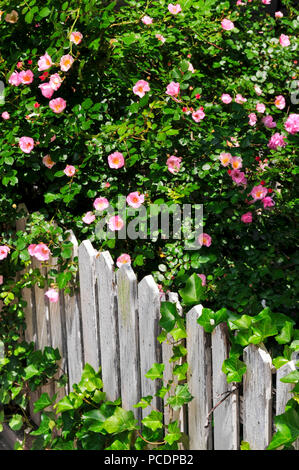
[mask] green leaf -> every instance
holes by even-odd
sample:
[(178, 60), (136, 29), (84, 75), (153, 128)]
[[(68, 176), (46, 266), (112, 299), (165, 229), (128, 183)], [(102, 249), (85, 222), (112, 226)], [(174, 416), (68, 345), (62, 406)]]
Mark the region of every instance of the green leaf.
[(193, 305), (199, 303), (204, 294), (204, 288), (202, 285), (201, 279), (197, 275), (195, 272), (192, 276), (190, 276), (186, 283), (185, 287), (183, 289), (179, 290), (179, 293), (183, 300), (186, 305)]
[(279, 356), (277, 357), (272, 360), (273, 364), (274, 365), (276, 369), (278, 369), (288, 362), (290, 361), (286, 358), (282, 356)]
[(94, 409), (87, 412), (86, 412), (82, 415), (82, 419), (84, 424), (84, 429), (87, 429), (88, 431), (97, 432), (101, 432), (102, 430), (107, 417), (100, 409)]
[(124, 431), (129, 431), (137, 429), (137, 425), (138, 421), (136, 420), (132, 411), (126, 411), (119, 407), (115, 409), (114, 414), (105, 421), (103, 428), (110, 434), (116, 433), (120, 433)]
[(294, 407), (290, 408), (284, 413), (275, 417), (274, 421), (277, 431), (272, 438), (267, 450), (273, 450), (279, 447), (284, 446), (290, 446), (299, 436), (299, 407), (297, 403)]
[(250, 447), (249, 443), (245, 441), (241, 441), (240, 448), (240, 450), (251, 450)]
[(188, 369), (188, 363), (184, 363), (181, 365), (176, 365), (173, 370), (173, 374), (177, 376), (179, 381), (182, 380), (183, 380), (187, 377), (186, 376)]
[(160, 311), (161, 313), (160, 326), (166, 330), (168, 332), (169, 332), (174, 328), (176, 321), (178, 315), (176, 306), (174, 303), (170, 302), (162, 302)]
[(286, 344), (290, 342), (292, 338), (293, 332), (293, 325), (291, 322), (287, 321), (282, 329), (280, 334), (274, 337), (279, 344)]
[(252, 321), (252, 317), (247, 315), (242, 315), (239, 319), (232, 321), (233, 324), (237, 326), (239, 330), (248, 329), (251, 325)]
[(48, 393), (42, 393), (42, 394), (38, 400), (34, 403), (34, 413), (37, 413), (52, 404), (52, 401), (49, 396)]
[(294, 370), (287, 375), (280, 379), (281, 382), (286, 383), (295, 383), (295, 384), (299, 382), (299, 370)]
[(22, 416), (18, 414), (14, 414), (9, 421), (9, 423), (8, 423), (10, 427), (13, 431), (17, 431), (21, 429), (23, 425), (23, 418)]
[(222, 372), (224, 372), (227, 376), (227, 381), (228, 383), (233, 382), (241, 382), (243, 376), (246, 371), (246, 364), (245, 364), (241, 361), (240, 361), (236, 355), (232, 355), (232, 356), (225, 360), (222, 366)]
[(143, 419), (142, 418), (142, 423), (147, 427), (151, 429), (152, 431), (156, 431), (158, 429), (163, 428), (163, 422), (162, 424), (163, 415), (161, 412), (154, 410), (152, 410), (150, 414)]
[(165, 436), (164, 440), (170, 444), (171, 446), (175, 441), (179, 441), (181, 437), (182, 434), (179, 427), (178, 421), (174, 421), (168, 425), (168, 432)]
[(24, 369), (25, 375), (25, 380), (27, 380), (34, 376), (39, 374), (39, 369), (37, 369), (35, 365), (32, 364), (28, 366)]
[(51, 12), (51, 10), (47, 7), (43, 7), (45, 8), (42, 8), (39, 12), (40, 17), (43, 18), (48, 17)]
[(191, 401), (193, 398), (189, 391), (188, 384), (184, 384), (186, 385), (178, 385), (175, 390), (175, 395), (168, 398), (167, 402), (166, 403), (171, 406), (175, 411), (185, 404)]
[(141, 407), (143, 409), (147, 407), (151, 404), (153, 397), (149, 395), (149, 396), (142, 397), (138, 403), (132, 406), (135, 408)]
[(165, 365), (164, 364), (154, 363), (151, 368), (144, 376), (152, 380), (158, 379), (162, 379), (163, 378), (163, 374), (165, 367)]

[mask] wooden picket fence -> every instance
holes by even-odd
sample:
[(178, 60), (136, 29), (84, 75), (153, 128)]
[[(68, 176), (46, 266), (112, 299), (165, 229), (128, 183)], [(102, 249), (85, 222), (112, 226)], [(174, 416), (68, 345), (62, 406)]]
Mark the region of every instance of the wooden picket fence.
[[(172, 355), (172, 344), (170, 338), (161, 345), (158, 341), (161, 299), (175, 302), (180, 313), (182, 310), (176, 293), (170, 293), (162, 298), (157, 285), (150, 274), (138, 282), (132, 267), (126, 265), (117, 270), (109, 252), (97, 252), (87, 239), (79, 245), (71, 232), (70, 239), (73, 244), (73, 257), (78, 256), (80, 289), (74, 296), (60, 295), (59, 303), (50, 303), (45, 295), (48, 286), (42, 289), (35, 285), (32, 289), (24, 289), (23, 295), (27, 303), (25, 340), (34, 342), (37, 348), (49, 346), (59, 349), (62, 357), (60, 367), (68, 373), (68, 383), (65, 390), (60, 389), (58, 398), (72, 390), (72, 385), (79, 382), (84, 364), (88, 363), (96, 369), (100, 367), (105, 391), (109, 400), (115, 400), (121, 396), (123, 408), (134, 411), (135, 416), (140, 420), (149, 413), (150, 409), (132, 408), (142, 396), (155, 395), (161, 382), (148, 379), (144, 376), (154, 363), (165, 363), (164, 381), (173, 379), (173, 363), (168, 361)], [(187, 338), (185, 342), (189, 367), (188, 376), (189, 389), (194, 398), (190, 403), (178, 412), (173, 412), (160, 398), (154, 398), (153, 405), (164, 412), (165, 425), (172, 419), (179, 419), (181, 428), (189, 437), (189, 448), (193, 450), (200, 449), (230, 450), (239, 449), (242, 440), (250, 444), (251, 449), (266, 449), (274, 432), (273, 417), (283, 412), (287, 401), (291, 398), (291, 384), (282, 383), (279, 379), (295, 368), (295, 361), (291, 361), (277, 371), (272, 365), (270, 356), (264, 348), (250, 345), (244, 350), (244, 360), (248, 368), (241, 386), (227, 383), (225, 374), (221, 370), (223, 362), (229, 355), (229, 342), (225, 323), (218, 325), (211, 334), (207, 334), (197, 322), (203, 306), (197, 305), (187, 313)], [(46, 269), (34, 258), (32, 267), (39, 267), (45, 275)], [(52, 383), (42, 390), (52, 394), (56, 391)], [(39, 417), (32, 412), (32, 418), (38, 423)], [(174, 379), (172, 391), (178, 382)], [(39, 397), (35, 392), (32, 401)], [(48, 263), (55, 265), (55, 258)]]

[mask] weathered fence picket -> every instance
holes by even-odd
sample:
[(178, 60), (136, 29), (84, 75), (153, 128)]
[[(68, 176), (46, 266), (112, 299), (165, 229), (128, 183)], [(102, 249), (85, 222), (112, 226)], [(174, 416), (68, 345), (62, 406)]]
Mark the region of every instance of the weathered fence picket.
[[(296, 368), (294, 359), (276, 371), (276, 392), (272, 387), (273, 368), (270, 356), (263, 347), (249, 345), (244, 351), (243, 359), (248, 367), (241, 388), (243, 394), (239, 397), (236, 384), (228, 384), (221, 367), (229, 352), (229, 342), (226, 323), (218, 325), (210, 335), (196, 322), (202, 311), (201, 304), (194, 307), (186, 314), (187, 339), (182, 342), (187, 350), (187, 359), (188, 364), (187, 381), (193, 401), (175, 412), (166, 405), (168, 393), (163, 401), (155, 396), (160, 386), (160, 380), (152, 381), (144, 376), (154, 363), (165, 363), (163, 382), (172, 381), (170, 394), (174, 393), (179, 380), (173, 374), (174, 362), (169, 361), (173, 354), (173, 338), (168, 333), (167, 340), (160, 344), (158, 340), (161, 301), (167, 300), (176, 304), (179, 315), (183, 314), (177, 293), (161, 294), (152, 276), (147, 276), (138, 283), (133, 269), (126, 264), (115, 272), (114, 263), (109, 252), (96, 253), (90, 241), (83, 241), (79, 247), (74, 234), (70, 231), (69, 238), (73, 245), (72, 259), (78, 257), (79, 264), (78, 275), (80, 290), (59, 297), (59, 303), (51, 303), (44, 295), (50, 285), (24, 289), (23, 294), (27, 304), (25, 311), (27, 326), (24, 339), (34, 342), (36, 347), (42, 349), (47, 345), (59, 349), (62, 359), (60, 366), (68, 375), (67, 390), (59, 390), (59, 398), (67, 391), (72, 391), (73, 384), (79, 382), (84, 364), (88, 363), (97, 370), (100, 366), (105, 391), (109, 400), (115, 400), (121, 396), (123, 408), (132, 410), (139, 420), (150, 412), (151, 407), (143, 409), (133, 407), (142, 396), (154, 396), (153, 406), (164, 412), (164, 425), (178, 418), (182, 432), (188, 432), (190, 449), (238, 449), (241, 441), (247, 441), (252, 449), (257, 450), (267, 448), (274, 430), (272, 426), (273, 416), (283, 413), (287, 402), (291, 395), (292, 384), (282, 383), (280, 379)], [(32, 257), (32, 265), (26, 269), (39, 268), (44, 276), (55, 264), (55, 258), (44, 264)], [(50, 394), (56, 393), (53, 384), (42, 389)], [(39, 424), (39, 415), (33, 413), (33, 408), (31, 403), (31, 416)], [(272, 409), (272, 395), (275, 391), (275, 408)], [(35, 392), (31, 397), (32, 402), (40, 396)], [(241, 413), (239, 407), (239, 399), (243, 404)], [(24, 220), (17, 225), (22, 229)]]

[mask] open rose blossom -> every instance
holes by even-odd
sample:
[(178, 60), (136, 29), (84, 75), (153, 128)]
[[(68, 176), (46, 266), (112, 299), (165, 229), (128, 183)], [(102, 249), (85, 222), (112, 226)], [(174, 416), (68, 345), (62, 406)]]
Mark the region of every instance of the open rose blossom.
[(275, 18), (282, 18), (284, 16), (282, 12), (280, 11), (276, 11), (275, 14)]
[(256, 108), (257, 111), (261, 113), (264, 113), (266, 108), (264, 104), (262, 103), (257, 103)]
[(255, 125), (257, 121), (257, 117), (255, 113), (251, 113), (248, 115), (249, 119), (249, 125), (253, 126)]
[(63, 112), (66, 107), (66, 102), (63, 98), (59, 97), (54, 99), (49, 102), (49, 105), (52, 111), (57, 114)]
[(141, 98), (145, 95), (146, 92), (150, 91), (150, 88), (149, 83), (143, 80), (139, 80), (134, 86), (133, 89), (133, 93), (137, 95)]
[(253, 186), (252, 192), (251, 190), (250, 194), (253, 198), (254, 201), (263, 199), (266, 195), (268, 191), (267, 188), (263, 187), (263, 185), (259, 185), (254, 187)]
[(6, 111), (4, 111), (1, 115), (2, 119), (7, 120), (10, 118), (10, 114)]
[(48, 168), (50, 169), (56, 164), (51, 158), (49, 154), (45, 156), (44, 156), (42, 160), (44, 165)]
[(242, 168), (242, 158), (240, 157), (233, 157), (232, 156), (231, 161), (232, 168), (236, 170), (237, 169)]
[(90, 211), (88, 211), (84, 216), (82, 219), (84, 223), (89, 224), (91, 224), (95, 219), (95, 215)]
[(252, 221), (252, 213), (250, 212), (246, 212), (248, 213), (244, 213), (241, 217), (241, 221), (244, 223), (251, 223)]
[(158, 33), (154, 36), (158, 39), (158, 40), (162, 42), (162, 44), (164, 44), (166, 40), (164, 36)]
[(144, 200), (144, 195), (139, 193), (139, 191), (137, 191), (129, 194), (126, 199), (128, 205), (134, 208), (138, 208), (143, 204)]
[(288, 116), (287, 120), (284, 125), (285, 128), (290, 134), (294, 134), (298, 132), (299, 130), (299, 114), (295, 114), (293, 113)]
[(38, 62), (38, 71), (43, 71), (48, 69), (53, 65), (52, 60), (48, 53), (44, 54), (46, 55), (41, 56)]
[(200, 122), (205, 116), (205, 114), (203, 110), (203, 107), (202, 107), (196, 111), (195, 110), (192, 114), (192, 119), (196, 122)]
[(269, 196), (267, 196), (263, 198), (261, 202), (263, 203), (264, 208), (271, 207), (275, 205), (275, 203), (273, 199)]
[(211, 243), (212, 243), (212, 239), (210, 235), (206, 233), (199, 234), (198, 241), (201, 246), (205, 246), (210, 247)]
[(61, 70), (65, 72), (69, 70), (72, 65), (74, 61), (73, 57), (71, 55), (67, 54), (67, 55), (62, 56), (60, 60), (60, 66)]
[(1, 246), (0, 247), (0, 261), (6, 258), (9, 252), (10, 252), (10, 248), (8, 246), (4, 245), (3, 245)]
[(100, 198), (96, 198), (93, 204), (94, 208), (98, 211), (102, 211), (109, 207), (109, 202), (106, 198), (102, 197), (98, 197)]
[(75, 175), (76, 169), (74, 166), (70, 165), (66, 165), (65, 169), (63, 170), (65, 174), (69, 177), (71, 177)]
[(171, 156), (167, 159), (166, 164), (168, 169), (172, 174), (176, 173), (180, 170), (180, 166), (182, 158), (181, 157)]
[(45, 296), (47, 296), (50, 302), (55, 303), (57, 302), (59, 298), (59, 294), (58, 291), (52, 288), (45, 293)]
[(28, 251), (30, 255), (35, 257), (40, 261), (48, 261), (51, 253), (48, 247), (44, 243), (40, 243), (38, 244), (32, 244), (28, 246)]
[(254, 85), (254, 89), (257, 95), (261, 95), (262, 94), (262, 90), (261, 89), (258, 85)]
[(268, 143), (268, 147), (275, 150), (279, 147), (284, 147), (286, 146), (286, 142), (284, 142), (284, 139), (286, 139), (286, 136), (281, 135), (283, 134), (275, 133), (270, 139)]
[(54, 92), (54, 90), (51, 85), (50, 83), (44, 83), (38, 86), (38, 89), (39, 87), (43, 96), (49, 99), (51, 98)]
[(282, 34), (281, 35), (279, 38), (279, 41), (282, 47), (286, 47), (290, 45), (290, 43), (289, 36)]
[(275, 101), (274, 103), (277, 108), (281, 110), (285, 108), (286, 103), (285, 98), (281, 95), (275, 97)]
[(232, 155), (230, 153), (222, 152), (219, 157), (221, 164), (225, 167), (226, 167), (230, 164), (232, 157)]
[(179, 4), (173, 5), (175, 4), (169, 4), (168, 7), (169, 12), (175, 15), (181, 12), (182, 10), (181, 6)]
[(52, 87), (54, 91), (57, 91), (61, 85), (62, 81), (62, 79), (58, 73), (57, 73), (50, 75), (49, 82), (50, 86)]
[(263, 116), (262, 121), (265, 126), (265, 127), (270, 128), (275, 128), (277, 124), (273, 121), (273, 117), (269, 115), (268, 115), (264, 117)]
[(108, 224), (108, 226), (111, 231), (118, 231), (122, 229), (124, 225), (124, 223), (120, 216), (113, 216), (109, 219)]
[(10, 84), (14, 86), (18, 86), (22, 83), (19, 72), (16, 71), (12, 73), (8, 81), (9, 83)]
[(131, 258), (129, 254), (124, 253), (118, 257), (116, 263), (119, 268), (122, 268), (120, 267), (126, 264), (129, 265), (131, 264)]
[(34, 147), (34, 140), (30, 137), (28, 137), (24, 136), (19, 139), (19, 146), (21, 150), (25, 153), (30, 153)]
[(230, 175), (233, 181), (238, 185), (245, 185), (247, 184), (247, 180), (245, 176), (245, 173), (240, 171), (241, 170), (235, 169), (230, 172)]
[(248, 101), (247, 100), (247, 99), (242, 96), (241, 94), (237, 94), (235, 100), (238, 104), (242, 104)]
[(228, 104), (232, 101), (232, 97), (228, 94), (222, 94), (221, 99), (223, 103)]
[(203, 274), (197, 274), (197, 276), (201, 279), (202, 285), (203, 286), (207, 285), (206, 284), (206, 276)]
[(223, 19), (221, 23), (222, 28), (225, 30), (232, 30), (234, 27), (234, 23), (231, 21), (227, 19)]
[(167, 85), (166, 94), (167, 94), (174, 97), (178, 96), (178, 95), (180, 91), (180, 84), (175, 82), (171, 82), (171, 83)]
[(30, 70), (24, 70), (26, 71), (22, 71), (19, 73), (19, 77), (20, 79), (22, 84), (31, 84), (33, 81), (34, 75), (32, 71)]
[(70, 41), (75, 44), (77, 45), (81, 43), (83, 36), (80, 32), (76, 31), (77, 32), (72, 32), (70, 36)]
[(108, 161), (109, 167), (114, 169), (118, 169), (124, 166), (125, 161), (122, 153), (121, 153), (117, 151), (108, 156)]
[(152, 18), (148, 16), (145, 16), (140, 20), (146, 25), (152, 24), (153, 20)]

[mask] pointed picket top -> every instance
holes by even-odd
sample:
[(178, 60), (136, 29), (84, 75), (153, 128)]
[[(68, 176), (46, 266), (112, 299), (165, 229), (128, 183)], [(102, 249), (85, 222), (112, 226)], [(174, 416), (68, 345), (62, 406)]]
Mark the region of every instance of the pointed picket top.
[(190, 310), (187, 314), (186, 319), (187, 339), (186, 343), (187, 353), (187, 360), (189, 367), (187, 378), (190, 393), (193, 397), (192, 401), (188, 404), (188, 419), (189, 439), (190, 449), (195, 450), (207, 450), (212, 449), (212, 428), (211, 423), (206, 425), (208, 414), (212, 407), (212, 368), (211, 345), (211, 336), (197, 323), (197, 319), (201, 316), (203, 307), (202, 305), (197, 305)]
[(243, 440), (249, 443), (251, 450), (265, 450), (270, 442), (272, 434), (272, 362), (271, 357), (264, 348), (251, 344), (244, 349), (243, 355), (243, 359), (247, 367), (243, 383)]
[(117, 309), (116, 288), (115, 280), (114, 263), (109, 251), (97, 253), (95, 266), (96, 278), (96, 286), (99, 319), (100, 349), (102, 373), (102, 377), (105, 391), (109, 400), (113, 401), (120, 397), (120, 381), (119, 358), (119, 339)]
[[(150, 395), (153, 396), (157, 393), (160, 383), (158, 380), (153, 381), (145, 376), (154, 363), (161, 363), (162, 355), (161, 346), (157, 338), (160, 333), (160, 328), (159, 324), (160, 316), (160, 295), (158, 287), (152, 276), (148, 275), (142, 279), (138, 286), (138, 301), (139, 323), (140, 347), (140, 361), (141, 383), (141, 395), (146, 396)], [(155, 408), (160, 408), (161, 404), (159, 398), (154, 396), (152, 403)], [(151, 410), (149, 406), (142, 410), (142, 417), (147, 416)]]
[(120, 345), (120, 364), (121, 386), (122, 404), (125, 409), (133, 409), (136, 417), (140, 418), (140, 410), (132, 407), (139, 402), (141, 396), (140, 383), (140, 376), (139, 337), (138, 315), (137, 306), (137, 281), (135, 273), (129, 265), (123, 265), (117, 272), (116, 276), (117, 280), (118, 316)]
[(83, 350), (84, 364), (88, 363), (97, 371), (100, 365), (98, 331), (98, 325), (96, 299), (95, 288), (95, 266), (96, 252), (89, 240), (85, 240), (80, 245), (78, 249), (79, 265), (80, 296), (81, 304)]

